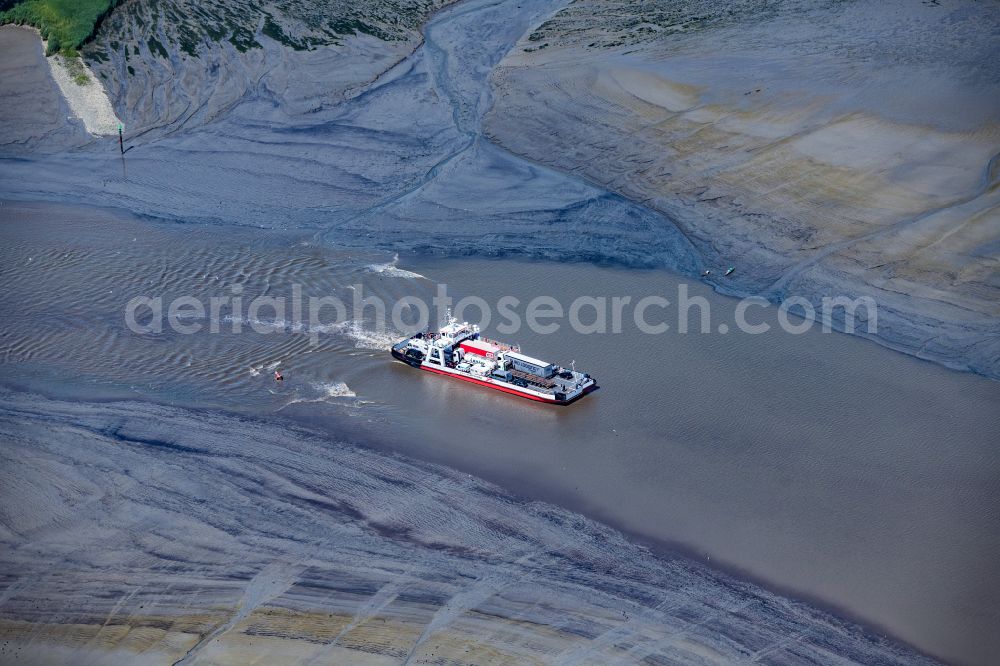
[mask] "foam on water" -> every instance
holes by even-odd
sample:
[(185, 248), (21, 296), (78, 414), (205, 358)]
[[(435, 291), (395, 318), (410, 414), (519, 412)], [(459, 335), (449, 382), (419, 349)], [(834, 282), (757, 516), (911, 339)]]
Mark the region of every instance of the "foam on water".
[[(326, 382), (309, 382), (304, 387), (300, 386), (295, 389), (292, 394), (276, 411), (281, 412), (294, 405), (305, 405), (319, 403), (324, 403), (338, 405), (344, 405), (348, 404), (352, 407), (361, 407), (365, 405), (375, 404), (370, 401), (359, 400), (347, 402), (343, 399), (350, 398), (356, 398), (357, 394), (343, 381), (328, 381)], [(273, 395), (277, 396), (286, 395), (283, 391), (273, 388), (268, 391)]]
[(337, 335), (345, 337), (353, 341), (358, 349), (387, 351), (405, 335), (383, 325), (359, 320), (352, 320), (327, 324), (310, 325), (304, 322), (291, 322), (284, 320), (265, 320), (226, 316), (221, 321), (231, 324), (237, 322), (259, 333), (286, 333), (316, 335)]
[(374, 327), (370, 324), (359, 320), (352, 320), (327, 327), (332, 331), (345, 336), (354, 341), (356, 348), (377, 351), (389, 351), (393, 345), (401, 340), (405, 335), (384, 326), (380, 328)]
[(424, 275), (407, 270), (398, 267), (399, 256), (398, 253), (393, 256), (393, 261), (379, 264), (370, 264), (365, 268), (369, 272), (375, 273), (386, 276), (410, 279), (426, 279)]
[(256, 377), (260, 375), (262, 370), (266, 370), (269, 372), (276, 370), (280, 366), (281, 362), (280, 360), (268, 363), (264, 362), (250, 367), (249, 372), (251, 377)]
[(342, 382), (334, 382), (330, 383), (320, 384), (313, 385), (316, 389), (325, 394), (325, 396), (332, 398), (356, 397), (356, 393), (350, 389), (346, 383)]

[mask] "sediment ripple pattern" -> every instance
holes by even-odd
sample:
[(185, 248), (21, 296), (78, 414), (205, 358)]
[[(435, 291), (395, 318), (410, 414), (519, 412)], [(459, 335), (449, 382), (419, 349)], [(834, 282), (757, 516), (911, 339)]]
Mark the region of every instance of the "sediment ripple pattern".
[[(223, 238), (202, 228), (150, 227), (131, 217), (100, 211), (24, 204), (0, 209), (0, 276), (5, 288), (0, 300), (5, 315), (0, 331), (0, 378), (21, 383), (45, 377), (51, 386), (81, 380), (100, 392), (100, 387), (131, 387), (130, 393), (191, 404), (275, 410), (296, 402), (350, 403), (350, 378), (365, 371), (367, 359), (379, 357), (403, 335), (384, 322), (376, 326), (376, 312), (369, 307), (352, 320), (355, 287), (359, 297), (377, 296), (390, 309), (399, 297), (416, 292), (431, 296), (431, 283), (418, 274), (401, 270), (382, 253), (347, 252), (313, 244), (305, 237), (265, 237), (237, 228)], [(195, 299), (203, 308), (200, 316), (177, 319), (182, 327), (198, 327), (197, 333), (181, 334), (170, 323), (170, 302), (181, 296)], [(157, 331), (151, 307), (135, 308), (138, 332), (128, 324), (129, 303), (136, 298), (162, 299)], [(344, 304), (344, 319), (332, 308), (308, 308), (310, 298), (335, 298)], [(282, 300), (282, 311), (267, 306), (254, 311), (252, 304), (258, 296)], [(275, 389), (271, 374), (279, 367), (289, 380)], [(301, 316), (294, 313), (295, 288), (301, 290)], [(213, 314), (212, 298), (225, 303)]]
[(273, 661), (376, 663), (674, 663), (920, 663), (925, 660), (826, 614), (713, 573), (687, 561), (657, 558), (605, 527), (550, 505), (513, 499), (485, 482), (444, 468), (352, 447), (310, 432), (226, 415), (131, 403), (89, 404), (51, 401), (7, 391), (0, 398), (0, 542), (0, 637), (0, 661), (100, 663), (239, 663)]

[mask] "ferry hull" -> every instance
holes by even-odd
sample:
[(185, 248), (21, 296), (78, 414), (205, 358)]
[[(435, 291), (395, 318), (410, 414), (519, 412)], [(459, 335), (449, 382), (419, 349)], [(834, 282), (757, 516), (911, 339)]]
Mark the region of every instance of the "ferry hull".
[(416, 368), (421, 368), (421, 361), (408, 357), (404, 353), (397, 349), (393, 348), (391, 353), (394, 358), (406, 364)]
[(568, 399), (562, 400), (548, 399), (518, 390), (514, 388), (480, 380), (474, 378), (443, 371), (423, 364), (418, 360), (409, 357), (395, 347), (391, 352), (395, 359), (412, 367), (455, 379), (460, 380), (534, 401), (563, 406), (568, 405), (599, 388), (596, 383), (586, 388), (580, 393)]
[[(450, 322), (437, 333), (419, 333), (392, 346), (391, 353), (395, 359), (412, 367), (453, 378), (541, 403), (560, 405), (568, 405), (598, 388), (595, 380), (588, 375), (549, 364), (521, 355), (519, 348), (479, 338), (479, 328), (464, 322), (460, 325), (452, 317)], [(452, 359), (455, 346), (462, 348), (455, 354), (459, 360)], [(463, 363), (461, 358), (472, 359)]]
[(447, 372), (434, 368), (426, 366), (418, 366), (423, 370), (455, 379), (465, 381), (491, 389), (500, 391), (516, 396), (543, 403), (564, 406), (572, 403), (597, 389), (598, 384), (592, 384), (573, 397), (565, 400), (548, 399), (528, 393), (523, 392), (513, 388), (492, 383), (465, 376)]

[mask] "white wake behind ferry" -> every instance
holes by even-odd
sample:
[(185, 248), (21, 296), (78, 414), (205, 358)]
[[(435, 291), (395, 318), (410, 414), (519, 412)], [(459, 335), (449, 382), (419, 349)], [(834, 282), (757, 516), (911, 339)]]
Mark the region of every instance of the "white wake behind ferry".
[(467, 322), (459, 323), (449, 316), (449, 322), (436, 333), (419, 333), (396, 344), (392, 349), (393, 357), (414, 367), (534, 400), (553, 404), (566, 405), (597, 388), (596, 381), (588, 374), (566, 369), (522, 354), (519, 347), (481, 338), (478, 325), (471, 325)]

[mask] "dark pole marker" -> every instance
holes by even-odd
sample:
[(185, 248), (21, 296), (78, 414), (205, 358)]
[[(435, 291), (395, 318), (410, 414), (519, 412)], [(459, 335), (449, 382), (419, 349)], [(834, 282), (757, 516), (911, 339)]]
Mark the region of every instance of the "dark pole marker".
[(120, 151), (122, 155), (124, 155), (123, 140), (123, 127), (121, 123), (119, 123), (118, 126), (119, 139)]

